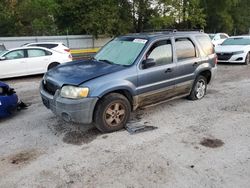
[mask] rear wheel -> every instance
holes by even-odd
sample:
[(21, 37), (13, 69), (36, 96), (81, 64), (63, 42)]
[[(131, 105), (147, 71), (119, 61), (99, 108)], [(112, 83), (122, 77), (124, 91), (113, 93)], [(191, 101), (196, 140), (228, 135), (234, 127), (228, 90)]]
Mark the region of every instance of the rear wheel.
[(250, 52), (249, 52), (246, 57), (245, 61), (245, 65), (246, 65), (250, 64)]
[(101, 101), (97, 104), (97, 105), (94, 116), (94, 123), (95, 125), (100, 131), (105, 133), (110, 132), (117, 131), (121, 129), (125, 126), (128, 121), (130, 116), (131, 108), (130, 104), (128, 100), (125, 96), (122, 95), (117, 93), (111, 93), (99, 100)]
[(59, 63), (58, 62), (54, 62), (52, 63), (48, 66), (47, 70), (49, 70), (59, 65)]
[(201, 75), (199, 75), (196, 79), (194, 83), (193, 87), (189, 96), (188, 95), (188, 99), (193, 100), (199, 100), (203, 98), (205, 96), (207, 87), (207, 81), (206, 77), (205, 77)]

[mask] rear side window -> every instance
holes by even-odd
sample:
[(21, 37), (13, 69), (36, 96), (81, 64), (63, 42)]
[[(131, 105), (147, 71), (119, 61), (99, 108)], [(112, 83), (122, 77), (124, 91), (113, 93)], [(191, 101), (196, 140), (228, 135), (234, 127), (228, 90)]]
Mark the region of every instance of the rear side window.
[(46, 52), (44, 50), (36, 49), (29, 49), (28, 52), (28, 57), (37, 57), (46, 56)]
[(172, 48), (171, 41), (169, 40), (164, 40), (162, 41), (161, 41), (154, 43), (150, 49), (147, 53), (147, 59), (151, 58), (155, 60), (157, 66), (161, 65), (166, 64), (172, 63)]
[(179, 38), (181, 39), (176, 39), (175, 42), (176, 49), (176, 53), (178, 61), (184, 60), (187, 59), (196, 57), (196, 52), (194, 44), (187, 38)]
[(220, 34), (220, 38), (223, 39), (227, 39), (228, 37), (226, 35), (222, 34)]
[(201, 47), (203, 52), (204, 52), (205, 56), (206, 56), (210, 55), (214, 53), (214, 49), (213, 45), (210, 40), (208, 36), (204, 35), (200, 36), (197, 36), (195, 37), (197, 41)]

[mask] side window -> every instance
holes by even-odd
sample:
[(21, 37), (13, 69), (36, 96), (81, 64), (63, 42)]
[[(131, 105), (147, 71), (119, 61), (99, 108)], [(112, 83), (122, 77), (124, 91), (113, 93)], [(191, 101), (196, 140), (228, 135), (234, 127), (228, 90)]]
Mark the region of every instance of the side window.
[(214, 53), (214, 49), (213, 45), (208, 36), (204, 35), (200, 35), (195, 37), (197, 41), (201, 47), (201, 48), (205, 55), (206, 56), (210, 55)]
[(156, 61), (156, 66), (158, 66), (171, 63), (174, 61), (172, 61), (173, 57), (171, 41), (169, 40), (162, 40), (164, 41), (160, 41), (153, 44), (147, 53), (146, 56), (147, 59), (154, 59), (155, 63)]
[(195, 58), (196, 56), (196, 52), (194, 44), (188, 39), (186, 38), (180, 38), (175, 40), (176, 52), (177, 57), (178, 61), (179, 61), (191, 58)]
[(47, 55), (46, 54), (44, 50), (36, 49), (28, 49), (28, 57), (39, 57)]
[(217, 40), (220, 40), (220, 35), (216, 35), (214, 38), (215, 42)]
[(46, 55), (46, 56), (51, 55), (52, 55), (52, 52), (48, 51), (45, 51)]
[(225, 35), (221, 34), (220, 37), (222, 39), (226, 39), (229, 38)]
[(58, 46), (57, 44), (39, 44), (36, 46), (38, 46), (50, 49)]
[(18, 59), (23, 58), (25, 57), (24, 52), (23, 50), (16, 50), (14, 51), (13, 51), (5, 55), (6, 59), (10, 60), (14, 59)]

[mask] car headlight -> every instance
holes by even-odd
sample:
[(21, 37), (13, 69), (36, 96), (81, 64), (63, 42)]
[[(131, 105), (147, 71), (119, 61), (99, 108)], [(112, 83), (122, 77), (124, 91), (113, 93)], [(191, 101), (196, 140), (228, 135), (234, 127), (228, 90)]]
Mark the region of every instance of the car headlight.
[(232, 53), (235, 54), (233, 55), (240, 54), (244, 53), (244, 51), (237, 51)]
[(61, 97), (74, 99), (78, 99), (87, 97), (89, 92), (89, 88), (84, 87), (68, 86), (63, 86), (60, 93)]

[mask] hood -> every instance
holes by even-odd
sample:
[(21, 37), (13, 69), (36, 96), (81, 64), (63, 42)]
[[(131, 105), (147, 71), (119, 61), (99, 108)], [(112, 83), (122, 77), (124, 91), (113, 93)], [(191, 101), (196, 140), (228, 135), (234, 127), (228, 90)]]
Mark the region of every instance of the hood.
[(234, 52), (239, 51), (243, 51), (249, 46), (245, 45), (227, 45), (221, 46), (223, 45), (219, 45), (215, 47), (215, 49), (216, 53), (225, 52), (223, 53)]
[(52, 82), (61, 87), (64, 85), (74, 85), (76, 86), (81, 84), (89, 80), (111, 73), (116, 72), (125, 68), (124, 66), (109, 64), (105, 62), (91, 60), (87, 60), (85, 61), (74, 61), (63, 64), (56, 67), (52, 69), (45, 74), (45, 79)]

